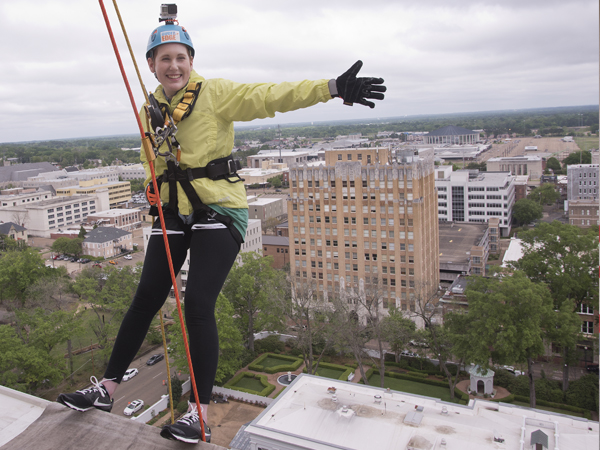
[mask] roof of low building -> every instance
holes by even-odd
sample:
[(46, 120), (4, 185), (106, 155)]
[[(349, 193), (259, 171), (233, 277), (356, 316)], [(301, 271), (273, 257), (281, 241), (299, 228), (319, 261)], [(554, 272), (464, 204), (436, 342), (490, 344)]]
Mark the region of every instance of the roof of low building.
[(262, 237), (262, 241), (263, 245), (289, 246), (289, 238), (287, 237), (281, 236), (263, 235)]
[(84, 242), (102, 243), (115, 240), (127, 235), (131, 235), (133, 233), (112, 227), (99, 227), (94, 229), (86, 234)]
[(27, 229), (15, 223), (11, 222), (7, 222), (5, 223), (0, 223), (0, 234), (8, 234), (13, 227), (16, 232), (26, 231), (25, 230)]
[(428, 133), (426, 136), (448, 136), (469, 135), (478, 134), (477, 132), (461, 127), (450, 125), (451, 126), (446, 126), (433, 131)]

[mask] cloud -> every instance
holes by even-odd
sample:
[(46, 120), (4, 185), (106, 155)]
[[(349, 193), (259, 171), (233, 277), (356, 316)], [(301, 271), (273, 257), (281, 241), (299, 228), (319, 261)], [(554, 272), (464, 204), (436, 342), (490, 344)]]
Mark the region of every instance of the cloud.
[[(206, 78), (219, 77), (245, 82), (335, 78), (360, 58), (365, 62), (361, 75), (384, 77), (389, 91), (373, 111), (359, 106), (345, 108), (338, 99), (306, 110), (289, 113), (259, 123), (313, 121), (554, 106), (598, 103), (598, 1), (581, 0), (568, 2), (554, 0), (402, 1), (309, 0), (293, 4), (273, 0), (227, 1), (202, 3), (192, 0), (179, 0), (179, 20), (191, 34), (196, 50), (195, 69)], [(0, 14), (4, 35), (19, 38), (1, 40), (0, 53), (4, 68), (0, 73), (0, 118), (3, 130), (0, 142), (136, 133), (137, 128), (98, 2), (24, 0), (0, 4)], [(157, 83), (147, 67), (144, 57), (148, 35), (158, 25), (158, 5), (141, 0), (128, 0), (118, 4), (146, 87), (153, 91)], [(138, 108), (144, 99), (111, 1), (104, 2)]]

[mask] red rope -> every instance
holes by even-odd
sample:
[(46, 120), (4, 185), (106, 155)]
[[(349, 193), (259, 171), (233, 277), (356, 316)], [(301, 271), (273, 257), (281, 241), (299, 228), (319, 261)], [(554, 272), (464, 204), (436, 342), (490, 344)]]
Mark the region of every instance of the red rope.
[[(164, 218), (159, 196), (158, 210), (168, 262), (172, 283), (174, 290), (181, 326), (183, 339), (190, 372), (190, 377), (193, 391), (198, 408), (197, 408), (200, 420), (202, 440), (206, 442), (204, 424), (202, 417), (202, 411), (198, 404), (199, 400), (189, 348), (187, 336), (184, 323), (180, 300), (177, 288), (176, 277), (173, 266)], [(145, 133), (142, 124), (124, 68), (119, 53), (105, 8), (102, 0), (98, 0), (100, 5), (111, 41), (120, 69), (136, 118), (140, 132), (142, 140), (146, 139)], [(159, 193), (153, 162), (149, 160), (148, 163), (151, 170), (152, 181), (155, 193)]]

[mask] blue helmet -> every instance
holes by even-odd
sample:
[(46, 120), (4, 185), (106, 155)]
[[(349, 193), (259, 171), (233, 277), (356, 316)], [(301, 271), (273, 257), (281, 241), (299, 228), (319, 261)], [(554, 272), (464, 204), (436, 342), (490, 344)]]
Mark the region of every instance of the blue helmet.
[(163, 44), (170, 43), (180, 43), (186, 45), (190, 50), (190, 55), (194, 58), (195, 52), (191, 38), (185, 28), (172, 23), (168, 23), (160, 26), (153, 31), (148, 40), (146, 58), (152, 57), (153, 51), (155, 48)]

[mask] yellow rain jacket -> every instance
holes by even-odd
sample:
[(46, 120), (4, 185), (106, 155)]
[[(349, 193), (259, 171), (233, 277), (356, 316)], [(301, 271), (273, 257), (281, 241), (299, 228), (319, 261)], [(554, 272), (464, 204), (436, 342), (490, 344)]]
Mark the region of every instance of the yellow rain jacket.
[[(201, 89), (192, 113), (178, 124), (178, 130), (175, 136), (181, 147), (180, 169), (204, 167), (212, 160), (230, 155), (234, 144), (234, 121), (249, 121), (260, 118), (274, 117), (276, 112), (286, 112), (311, 106), (331, 99), (327, 80), (274, 83), (261, 83), (243, 84), (223, 79), (205, 79), (192, 70), (190, 81), (201, 82)], [(207, 205), (215, 204), (224, 208), (248, 208), (245, 189), (242, 182), (232, 184), (226, 180), (211, 180), (207, 178), (194, 179), (191, 183), (202, 202)], [(178, 205), (180, 214), (187, 215), (193, 212), (192, 206), (180, 185), (178, 183)], [(167, 167), (164, 158), (158, 157), (155, 161), (156, 177), (160, 176)], [(171, 114), (182, 98), (186, 89), (182, 88), (173, 98), (170, 103)], [(162, 86), (158, 86), (154, 95), (159, 104), (169, 104), (164, 95)], [(151, 172), (144, 152), (142, 150), (141, 159), (147, 174), (145, 185), (151, 182)], [(161, 199), (164, 204), (169, 198), (169, 183), (161, 183)], [(141, 117), (145, 131), (149, 131), (144, 109), (141, 110)], [(166, 143), (160, 151), (167, 152)]]

